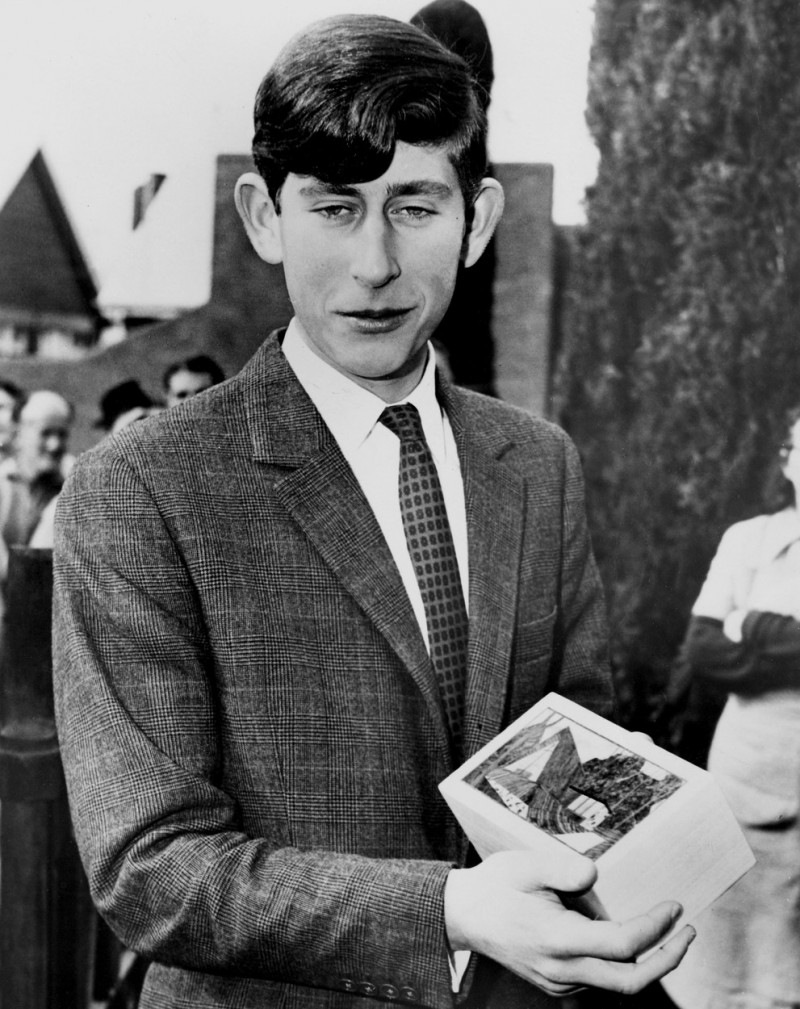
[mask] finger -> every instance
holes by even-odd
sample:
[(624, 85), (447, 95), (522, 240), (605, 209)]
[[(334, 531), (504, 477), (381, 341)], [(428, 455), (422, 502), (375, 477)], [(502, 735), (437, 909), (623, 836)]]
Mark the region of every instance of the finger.
[(672, 971), (679, 964), (696, 935), (693, 926), (684, 926), (677, 934), (642, 960), (637, 962), (616, 962), (596, 959), (592, 960), (574, 961), (571, 966), (571, 981), (627, 995), (635, 994)]
[(665, 937), (681, 916), (683, 909), (679, 903), (672, 901), (660, 903), (645, 913), (622, 923), (614, 939), (619, 945), (622, 956), (613, 955), (617, 952), (613, 949), (611, 959), (632, 959), (649, 949)]
[(555, 934), (551, 934), (552, 948), (561, 948), (566, 956), (583, 956), (613, 961), (631, 961), (661, 940), (677, 920), (682, 912), (681, 905), (674, 902), (663, 902), (644, 914), (623, 922), (591, 920), (576, 912), (568, 912), (554, 922)]
[(570, 984), (560, 984), (549, 980), (543, 977), (534, 976), (525, 978), (525, 980), (539, 988), (551, 997), (560, 999), (577, 994), (586, 990), (588, 986), (584, 985)]

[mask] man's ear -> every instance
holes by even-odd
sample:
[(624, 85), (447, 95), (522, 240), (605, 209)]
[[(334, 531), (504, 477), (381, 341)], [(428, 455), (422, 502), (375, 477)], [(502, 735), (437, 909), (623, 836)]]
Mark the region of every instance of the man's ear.
[(257, 254), (266, 262), (276, 264), (282, 262), (283, 254), (281, 235), (280, 217), (270, 196), (265, 183), (260, 175), (250, 172), (241, 176), (236, 183), (234, 196), (236, 207), (250, 241)]
[(499, 182), (489, 177), (482, 180), (478, 195), (474, 203), (472, 220), (464, 241), (463, 258), (464, 266), (470, 267), (478, 260), (488, 244), (502, 215), (504, 204), (504, 192)]

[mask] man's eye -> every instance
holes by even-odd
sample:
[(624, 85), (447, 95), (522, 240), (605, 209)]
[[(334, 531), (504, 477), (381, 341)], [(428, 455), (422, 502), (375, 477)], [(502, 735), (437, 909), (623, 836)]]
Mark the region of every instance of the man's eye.
[(394, 213), (398, 216), (417, 221), (421, 221), (433, 216), (434, 212), (428, 208), (417, 206), (404, 206), (396, 209)]
[(346, 205), (340, 205), (328, 205), (317, 208), (316, 212), (326, 219), (333, 220), (343, 218), (353, 213), (353, 208)]

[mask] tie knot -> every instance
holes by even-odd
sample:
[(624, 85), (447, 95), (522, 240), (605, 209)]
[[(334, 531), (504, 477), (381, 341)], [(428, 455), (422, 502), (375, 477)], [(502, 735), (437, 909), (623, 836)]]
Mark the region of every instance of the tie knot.
[(409, 403), (405, 403), (385, 408), (379, 419), (382, 423), (398, 437), (400, 441), (425, 440), (419, 413), (416, 407)]

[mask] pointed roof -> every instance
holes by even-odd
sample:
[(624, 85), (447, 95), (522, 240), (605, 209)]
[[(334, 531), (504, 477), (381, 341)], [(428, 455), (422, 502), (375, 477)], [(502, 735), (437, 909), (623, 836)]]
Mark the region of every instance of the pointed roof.
[(0, 210), (0, 308), (19, 310), (37, 315), (66, 315), (99, 318), (96, 305), (97, 289), (42, 153), (38, 150)]

